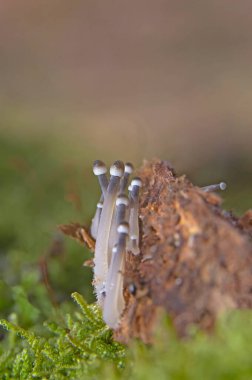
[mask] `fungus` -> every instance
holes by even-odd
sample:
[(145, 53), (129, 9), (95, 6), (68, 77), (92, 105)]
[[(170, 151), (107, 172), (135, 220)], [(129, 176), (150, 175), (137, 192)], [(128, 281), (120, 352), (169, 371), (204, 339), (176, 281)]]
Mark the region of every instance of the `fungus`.
[(103, 197), (105, 197), (108, 185), (108, 180), (106, 174), (107, 170), (106, 166), (102, 161), (98, 160), (96, 160), (93, 165), (93, 172), (98, 178), (99, 183), (102, 191)]
[(130, 207), (129, 226), (130, 230), (129, 232), (130, 236), (129, 247), (133, 254), (137, 255), (140, 253), (139, 246), (139, 223), (138, 219), (139, 203), (139, 192), (142, 185), (142, 180), (138, 177), (137, 177), (132, 180), (130, 187), (131, 185), (130, 196)]
[(205, 186), (206, 187), (201, 187), (201, 191), (202, 190), (205, 192), (212, 192), (220, 190), (225, 190), (227, 186), (225, 182), (219, 182), (221, 183)]
[(121, 180), (120, 188), (120, 192), (123, 193), (124, 193), (127, 187), (128, 181), (130, 176), (133, 172), (134, 168), (132, 164), (131, 163), (127, 163), (125, 164), (124, 175)]
[(108, 184), (108, 180), (106, 175), (107, 169), (105, 163), (99, 160), (96, 160), (93, 165), (93, 172), (98, 178), (99, 183), (101, 188), (102, 194), (98, 203), (97, 206), (96, 212), (94, 217), (92, 220), (90, 231), (92, 237), (95, 239), (97, 238), (98, 228), (100, 220), (101, 212), (103, 205), (104, 198), (107, 190)]
[(111, 176), (107, 188), (107, 190), (104, 195), (104, 201), (102, 210), (100, 218), (99, 227), (97, 232), (97, 236), (95, 249), (94, 264), (94, 282), (96, 290), (97, 299), (98, 303), (102, 303), (103, 299), (103, 288), (105, 283), (108, 270), (108, 249), (109, 237), (111, 226), (114, 208), (115, 203), (120, 184), (120, 180), (124, 172), (124, 165), (122, 161), (117, 161), (110, 167), (110, 174)]
[(125, 303), (123, 293), (123, 274), (125, 261), (126, 247), (126, 241), (128, 237), (129, 231), (129, 226), (127, 222), (122, 222), (124, 223), (120, 223), (117, 229), (118, 235), (118, 239), (117, 243), (114, 247), (112, 253), (112, 257), (111, 262), (108, 273), (105, 290), (106, 292), (104, 303), (103, 314), (103, 320), (107, 323), (109, 327), (114, 328), (118, 325), (120, 318), (124, 308)]
[(126, 212), (127, 208), (129, 205), (129, 200), (127, 196), (123, 194), (119, 194), (116, 200), (116, 215), (115, 219), (116, 219), (117, 226), (119, 225), (121, 221), (125, 220), (126, 216)]
[(99, 225), (101, 213), (103, 205), (103, 196), (101, 196), (100, 200), (97, 204), (96, 211), (94, 218), (93, 217), (90, 229), (91, 236), (95, 239), (97, 238), (97, 236)]
[[(128, 215), (126, 215), (126, 212), (129, 205), (129, 201), (128, 197), (124, 194), (119, 194), (116, 200), (116, 206), (113, 217), (112, 222), (110, 235), (109, 240), (109, 249), (111, 253), (114, 246), (116, 242), (117, 230), (117, 229), (119, 225), (122, 221), (128, 221)], [(111, 256), (110, 254), (109, 257), (109, 261), (110, 263)]]
[[(139, 198), (139, 190), (141, 186), (141, 182), (140, 178), (136, 178), (131, 182), (130, 189), (130, 198), (126, 195), (129, 179), (133, 171), (133, 165), (129, 163), (124, 164), (120, 161), (116, 161), (110, 168), (110, 178), (109, 183), (106, 176), (106, 165), (101, 161), (98, 160), (94, 162), (93, 171), (98, 178), (102, 193), (100, 200), (97, 205), (95, 216), (92, 220), (90, 231), (92, 236), (96, 240), (94, 260), (94, 284), (97, 300), (103, 310), (104, 321), (111, 327), (115, 328), (118, 324), (125, 305), (123, 293), (123, 274), (125, 262), (125, 255), (127, 249), (131, 250), (133, 254), (139, 254), (139, 248), (138, 206)], [(131, 232), (132, 245), (128, 244), (129, 231)]]

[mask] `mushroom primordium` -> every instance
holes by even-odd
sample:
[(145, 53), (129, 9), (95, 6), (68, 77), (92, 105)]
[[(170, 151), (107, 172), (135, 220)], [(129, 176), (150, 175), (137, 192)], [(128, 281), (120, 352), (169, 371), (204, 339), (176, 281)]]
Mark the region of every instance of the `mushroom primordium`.
[(90, 231), (93, 238), (96, 239), (94, 259), (94, 278), (93, 282), (97, 300), (103, 311), (103, 317), (105, 321), (110, 327), (114, 328), (118, 326), (125, 305), (123, 291), (123, 276), (126, 252), (130, 252), (137, 255), (140, 252), (139, 247), (139, 219), (138, 214), (139, 192), (141, 185), (141, 181), (139, 177), (132, 180), (131, 184), (130, 199), (125, 192), (128, 186), (129, 178), (133, 171), (133, 166), (130, 162), (124, 165), (122, 161), (115, 161), (110, 168), (110, 179), (108, 180), (106, 176), (107, 170), (105, 164), (98, 160), (94, 162), (93, 171), (98, 178), (102, 193), (97, 204), (96, 212), (91, 224)]

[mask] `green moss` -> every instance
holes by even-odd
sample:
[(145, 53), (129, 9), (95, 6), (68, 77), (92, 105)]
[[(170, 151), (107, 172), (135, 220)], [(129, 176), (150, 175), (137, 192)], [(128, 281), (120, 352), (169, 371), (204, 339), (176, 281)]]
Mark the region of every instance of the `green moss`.
[[(125, 351), (124, 347), (112, 339), (112, 333), (103, 322), (97, 305), (87, 305), (80, 294), (74, 292), (73, 297), (80, 306), (81, 312), (74, 311), (73, 315), (67, 314), (65, 315), (59, 310), (55, 316), (55, 319), (44, 323), (44, 331), (39, 335), (30, 329), (24, 329), (12, 322), (5, 320), (1, 320), (0, 324), (4, 329), (9, 330), (12, 334), (9, 339), (5, 342), (0, 367), (1, 378), (6, 379), (20, 378), (21, 379), (59, 379), (78, 378), (84, 374), (95, 374), (102, 366), (104, 362), (112, 362), (116, 369), (123, 368), (125, 364)], [(29, 310), (35, 319), (36, 315), (36, 310)], [(11, 315), (11, 319), (15, 319), (16, 316)], [(17, 339), (13, 338), (13, 334), (17, 335)]]
[(74, 293), (73, 297), (80, 307), (80, 312), (73, 309), (70, 314), (65, 314), (60, 311), (55, 315), (55, 319), (45, 322), (43, 329), (39, 335), (30, 329), (24, 329), (15, 324), (16, 315), (9, 316), (12, 322), (1, 319), (0, 323), (4, 329), (9, 330), (9, 336), (2, 345), (2, 350), (0, 358), (0, 369), (1, 379), (80, 379), (85, 378), (134, 379), (138, 380), (145, 379), (203, 379), (250, 379), (252, 375), (252, 364), (251, 360), (252, 350), (251, 344), (252, 336), (252, 311), (233, 312), (222, 317), (217, 324), (215, 333), (210, 336), (193, 329), (190, 337), (185, 340), (178, 339), (170, 323), (165, 319), (157, 332), (154, 346), (147, 346), (139, 342), (134, 342), (127, 348), (113, 340), (111, 331), (103, 322), (98, 307), (94, 304), (88, 305), (79, 293)]

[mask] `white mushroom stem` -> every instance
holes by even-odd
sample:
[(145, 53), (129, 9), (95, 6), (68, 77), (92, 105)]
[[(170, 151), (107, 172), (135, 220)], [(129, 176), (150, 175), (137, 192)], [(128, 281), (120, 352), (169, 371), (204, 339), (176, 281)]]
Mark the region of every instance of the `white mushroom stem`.
[(129, 220), (130, 231), (129, 233), (130, 237), (129, 242), (129, 248), (133, 254), (137, 255), (140, 253), (139, 246), (139, 194), (140, 188), (142, 185), (141, 179), (137, 177), (137, 178), (133, 179), (131, 183), (131, 204)]
[(132, 197), (131, 196), (132, 188), (131, 183), (128, 187), (128, 192), (129, 204), (131, 208), (132, 202)]
[(116, 219), (115, 214), (116, 216), (116, 210), (114, 206), (113, 212), (112, 219), (109, 236), (108, 245), (108, 257), (107, 255), (108, 263), (108, 267), (110, 264), (112, 255), (112, 251), (116, 241), (117, 233), (117, 228)]
[(120, 178), (122, 177), (124, 170), (124, 165), (121, 161), (117, 161), (110, 167), (110, 172), (111, 176), (104, 199), (97, 236), (94, 259), (94, 282), (97, 298), (98, 303), (102, 303), (102, 290), (103, 284), (106, 280), (108, 269), (108, 249), (109, 237), (111, 226), (114, 207), (120, 183)]
[(97, 204), (96, 211), (93, 219), (92, 220), (90, 231), (92, 237), (95, 239), (97, 238), (97, 235), (99, 226), (100, 218), (102, 210), (103, 205), (102, 200), (103, 202), (103, 196), (102, 196)]
[(98, 160), (96, 160), (93, 165), (93, 172), (98, 178), (98, 179), (101, 189), (104, 199), (106, 194), (106, 193), (108, 185), (108, 180), (106, 174), (107, 170), (106, 166), (102, 161)]
[(121, 180), (120, 185), (120, 193), (124, 193), (127, 187), (130, 175), (133, 173), (134, 168), (132, 164), (131, 163), (127, 163), (125, 164), (124, 175)]
[(119, 225), (119, 224), (126, 220), (126, 212), (127, 208), (129, 205), (129, 200), (127, 196), (123, 194), (119, 194), (116, 200), (116, 216), (115, 216), (117, 228)]
[(220, 190), (225, 190), (227, 186), (225, 182), (220, 182), (219, 184), (215, 184), (203, 187), (201, 187), (201, 191), (202, 190), (205, 192), (212, 192)]
[(111, 264), (109, 268), (106, 285), (106, 294), (104, 302), (103, 314), (103, 318), (110, 328), (117, 328), (121, 315), (125, 306), (125, 303), (123, 293), (123, 274), (125, 262), (126, 246), (126, 241), (128, 236), (129, 230), (128, 223), (124, 222), (119, 225), (117, 230), (119, 235), (118, 242), (114, 248), (112, 253), (112, 257)]
[(113, 216), (110, 234), (109, 239), (109, 264), (111, 259), (110, 251), (112, 254), (112, 250), (116, 242), (117, 236), (117, 229), (120, 223), (124, 221), (127, 221), (126, 211), (127, 211), (129, 205), (129, 201), (128, 197), (124, 194), (119, 194), (116, 200), (116, 208)]

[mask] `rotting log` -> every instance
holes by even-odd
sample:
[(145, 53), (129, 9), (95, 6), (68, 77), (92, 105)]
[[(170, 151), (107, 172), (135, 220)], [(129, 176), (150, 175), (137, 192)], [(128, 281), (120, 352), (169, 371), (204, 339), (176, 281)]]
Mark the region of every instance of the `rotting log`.
[(133, 337), (137, 337), (146, 342), (150, 342), (157, 322), (158, 310), (163, 309), (170, 315), (176, 329), (180, 336), (185, 335), (189, 325), (194, 324), (205, 330), (211, 330), (218, 315), (228, 309), (252, 307), (252, 244), (251, 240), (252, 222), (252, 211), (247, 212), (243, 218), (239, 219), (221, 209), (221, 198), (213, 193), (206, 193), (194, 185), (184, 176), (177, 178), (173, 170), (166, 161), (158, 161), (146, 162), (138, 173), (143, 182), (140, 206), (141, 251), (140, 256), (127, 255), (125, 277), (125, 290), (126, 306), (119, 329), (115, 333), (115, 338), (126, 343)]
[[(227, 309), (252, 308), (252, 211), (248, 211), (241, 219), (221, 209), (221, 198), (214, 193), (207, 193), (192, 184), (185, 176), (177, 177), (167, 161), (155, 161), (145, 163), (138, 173), (142, 180), (143, 184), (140, 200), (140, 255), (136, 256), (127, 253), (124, 277), (124, 293), (126, 304), (119, 328), (114, 331), (115, 339), (125, 343), (136, 337), (147, 343), (152, 341), (160, 310), (163, 310), (169, 314), (179, 335), (185, 336), (189, 325), (194, 324), (207, 331), (211, 331), (217, 316)], [(60, 226), (63, 232), (83, 242), (88, 240), (89, 247), (93, 250), (93, 244), (84, 228), (75, 224), (68, 226)]]

